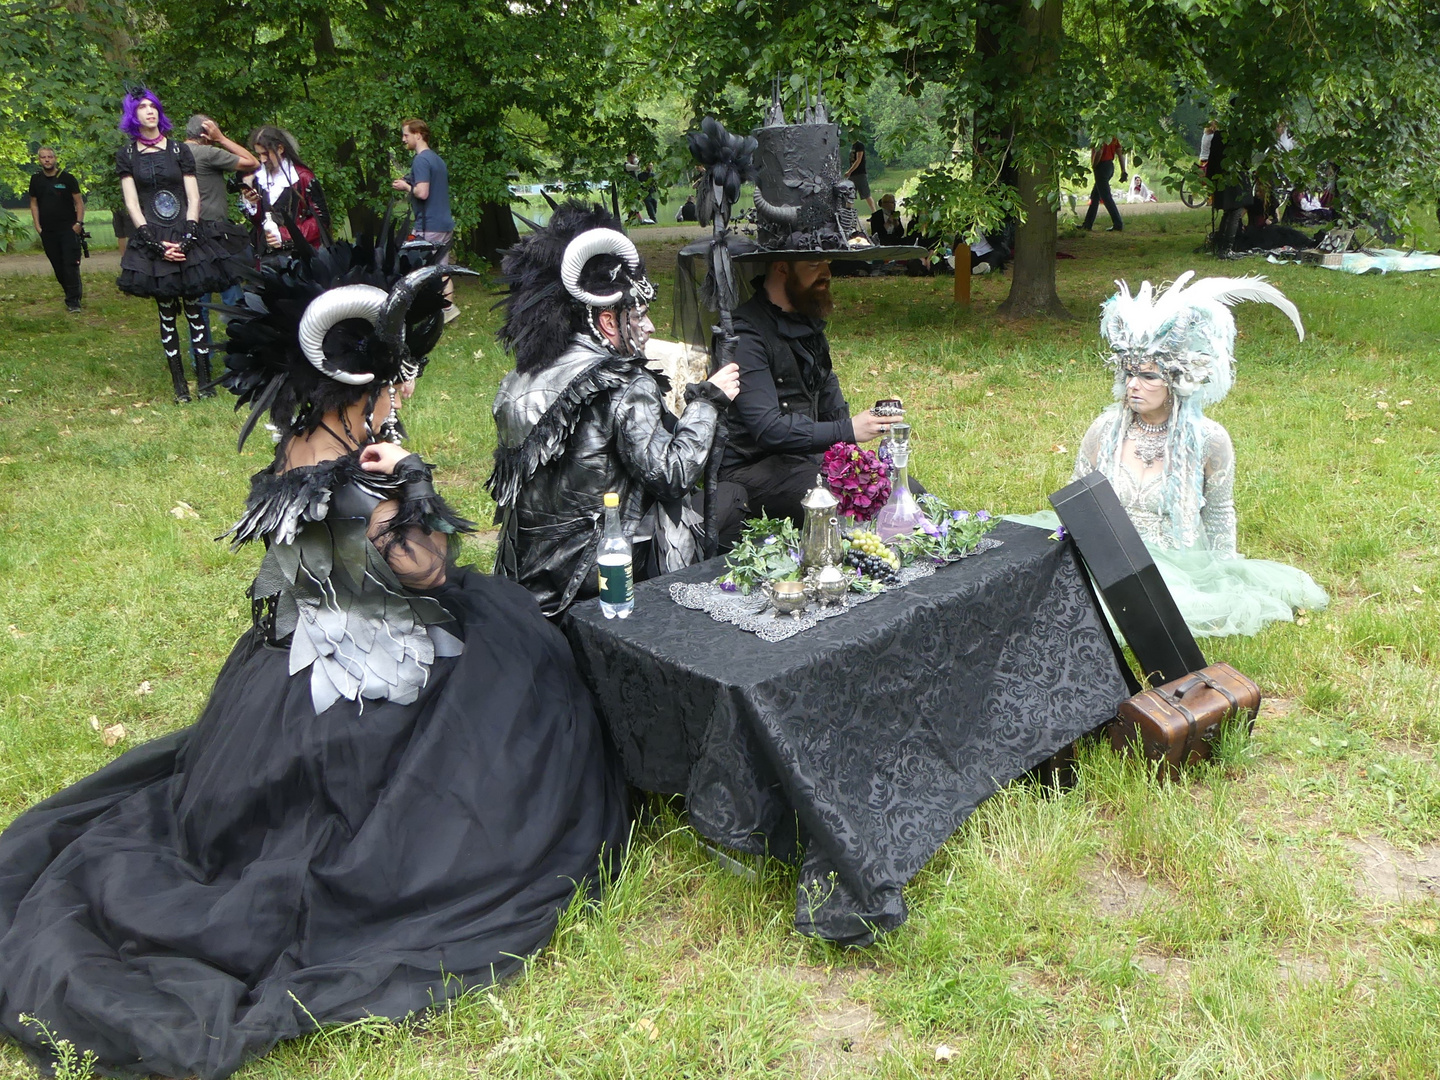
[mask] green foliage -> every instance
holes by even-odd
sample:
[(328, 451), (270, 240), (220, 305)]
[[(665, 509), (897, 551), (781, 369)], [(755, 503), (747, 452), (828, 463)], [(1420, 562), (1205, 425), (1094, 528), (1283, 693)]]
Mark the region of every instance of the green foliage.
[(113, 181), (116, 133), (123, 79), (130, 74), (129, 49), (137, 18), (128, 5), (112, 0), (72, 3), (61, 0), (0, 0), (0, 131), (0, 182), (23, 192), (35, 149), (43, 142), (55, 146), (62, 165), (75, 173), (87, 190), (118, 193), (118, 184)]
[(905, 201), (905, 210), (923, 234), (947, 238), (959, 235), (972, 240), (987, 232), (997, 229), (1009, 218), (1023, 219), (1024, 214), (1015, 187), (1000, 183), (996, 174), (978, 178), (969, 162), (951, 161), (925, 169), (914, 180)]
[(897, 538), (897, 544), (902, 558), (907, 565), (919, 559), (928, 559), (938, 562), (952, 561), (972, 553), (981, 539), (997, 525), (999, 520), (985, 510), (974, 512), (953, 509), (942, 497), (928, 492), (917, 500), (930, 522), (930, 527), (917, 530), (909, 536)]
[(70, 1040), (56, 1037), (45, 1023), (35, 1017), (23, 1014), (18, 1017), (20, 1023), (35, 1027), (40, 1033), (40, 1037), (48, 1046), (53, 1054), (53, 1080), (90, 1080), (95, 1075), (96, 1055), (90, 1049), (80, 1053)]
[(400, 144), (400, 123), (411, 115), (427, 120), (433, 146), (447, 161), (453, 210), (460, 230), (479, 224), (486, 202), (509, 202), (507, 183), (515, 174), (597, 179), (618, 174), (624, 146), (650, 150), (648, 130), (622, 89), (624, 52), (613, 47), (614, 21), (600, 6), (430, 0), (401, 4), (384, 0), (356, 3), (286, 0), (257, 9), (243, 0), (162, 0), (155, 6), (164, 19), (146, 39), (141, 53), (179, 109), (211, 112), (241, 138), (248, 125), (276, 122), (292, 130), (335, 205), (381, 211), (392, 196), (391, 181), (409, 168), (409, 156)]
[(9, 253), (29, 248), (33, 242), (32, 231), (20, 216), (4, 208), (0, 208), (0, 252)]
[(719, 580), (723, 584), (735, 586), (745, 595), (766, 580), (800, 580), (799, 556), (801, 541), (799, 530), (789, 518), (770, 518), (762, 512), (761, 517), (745, 521), (740, 539), (725, 559), (727, 571)]

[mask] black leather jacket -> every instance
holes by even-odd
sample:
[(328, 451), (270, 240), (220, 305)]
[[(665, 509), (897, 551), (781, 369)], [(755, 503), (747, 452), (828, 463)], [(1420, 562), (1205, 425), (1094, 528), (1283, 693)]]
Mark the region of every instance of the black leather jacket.
[(733, 313), (737, 341), (734, 359), (739, 366), (740, 390), (728, 412), (729, 437), (723, 463), (728, 468), (775, 454), (817, 454), (838, 442), (854, 441), (850, 412), (833, 369), (823, 323), (795, 312), (784, 312), (770, 302), (758, 278), (756, 293)]
[(677, 419), (662, 406), (663, 377), (646, 370), (644, 358), (622, 358), (578, 334), (568, 352), (548, 368), (523, 374), (513, 371), (502, 380), (493, 408), (499, 443), (488, 487), (499, 508), (501, 526), (495, 573), (518, 581), (535, 595), (546, 615), (556, 616), (576, 600), (597, 594), (596, 550), (603, 528), (603, 494), (618, 492), (624, 530), (637, 542), (648, 539), (653, 546), (648, 556), (665, 573), (699, 561), (704, 523), (684, 499), (701, 480), (724, 396), (710, 383), (691, 384), (683, 417)]

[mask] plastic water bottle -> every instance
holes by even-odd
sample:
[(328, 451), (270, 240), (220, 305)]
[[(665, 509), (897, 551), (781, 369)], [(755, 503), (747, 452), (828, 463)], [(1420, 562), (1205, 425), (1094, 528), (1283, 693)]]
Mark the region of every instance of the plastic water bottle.
[(620, 521), (618, 493), (611, 492), (604, 495), (605, 521), (603, 537), (599, 546), (598, 559), (599, 591), (602, 612), (607, 619), (628, 618), (634, 607), (633, 555), (631, 541), (623, 534)]
[(271, 212), (267, 211), (263, 220), (263, 229), (266, 235), (267, 239), (272, 245), (277, 246), (281, 243), (281, 231)]

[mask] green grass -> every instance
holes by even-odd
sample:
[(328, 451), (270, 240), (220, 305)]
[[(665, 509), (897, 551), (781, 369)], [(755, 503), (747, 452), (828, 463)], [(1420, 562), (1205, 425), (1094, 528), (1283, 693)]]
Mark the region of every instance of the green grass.
[[(1440, 909), (1414, 878), (1440, 874), (1440, 643), (1435, 598), (1440, 588), (1439, 279), (1426, 275), (1356, 278), (1318, 269), (1211, 263), (1194, 254), (1208, 214), (1136, 218), (1123, 234), (1061, 239), (1060, 290), (1075, 322), (1003, 324), (993, 315), (1009, 281), (978, 277), (971, 311), (954, 307), (949, 279), (837, 279), (833, 342), (845, 391), (858, 403), (897, 393), (911, 406), (917, 476), (959, 505), (1026, 512), (1067, 481), (1080, 434), (1110, 396), (1094, 323), (1113, 279), (1264, 270), (1302, 309), (1309, 334), (1302, 345), (1274, 309), (1241, 307), (1238, 386), (1213, 413), (1236, 441), (1241, 551), (1305, 567), (1333, 597), (1331, 607), (1247, 639), (1207, 641), (1207, 653), (1256, 677), (1268, 699), (1253, 739), (1227, 739), (1218, 762), (1167, 785), (1103, 747), (1086, 747), (1073, 791), (1015, 785), (984, 804), (907, 889), (912, 921), (869, 950), (845, 951), (793, 934), (793, 872), (772, 864), (749, 882), (710, 862), (674, 805), (654, 801), (631, 846), (626, 872), (599, 905), (577, 906), (526, 975), (412, 1025), (364, 1024), (289, 1044), (246, 1069), (245, 1076), (732, 1077), (817, 1076), (1431, 1078), (1440, 1059)], [(267, 460), (263, 437), (236, 456), (237, 418), (222, 401), (172, 407), (150, 308), (92, 276), (84, 315), (67, 318), (52, 280), (5, 277), (0, 311), (0, 822), (134, 745), (191, 721), (249, 611), (243, 593), (258, 559), (213, 541), (238, 515), (249, 475)], [(490, 398), (507, 364), (494, 342), (490, 295), (466, 283), (463, 305), (406, 416), (415, 440), (466, 517), (489, 522)], [(17, 1050), (0, 1047), (0, 1076), (30, 1075)], [(119, 746), (106, 748), (90, 719), (128, 730)], [(1411, 891), (1387, 900), (1385, 872), (1398, 868)], [(494, 541), (466, 541), (483, 561)]]

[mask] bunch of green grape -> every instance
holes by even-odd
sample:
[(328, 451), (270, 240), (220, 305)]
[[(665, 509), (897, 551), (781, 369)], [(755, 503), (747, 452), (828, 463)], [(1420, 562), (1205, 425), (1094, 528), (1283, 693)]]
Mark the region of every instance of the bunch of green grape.
[(844, 556), (845, 565), (856, 568), (864, 575), (885, 584), (896, 583), (901, 563), (898, 555), (884, 543), (876, 533), (867, 530), (850, 534), (848, 548)]

